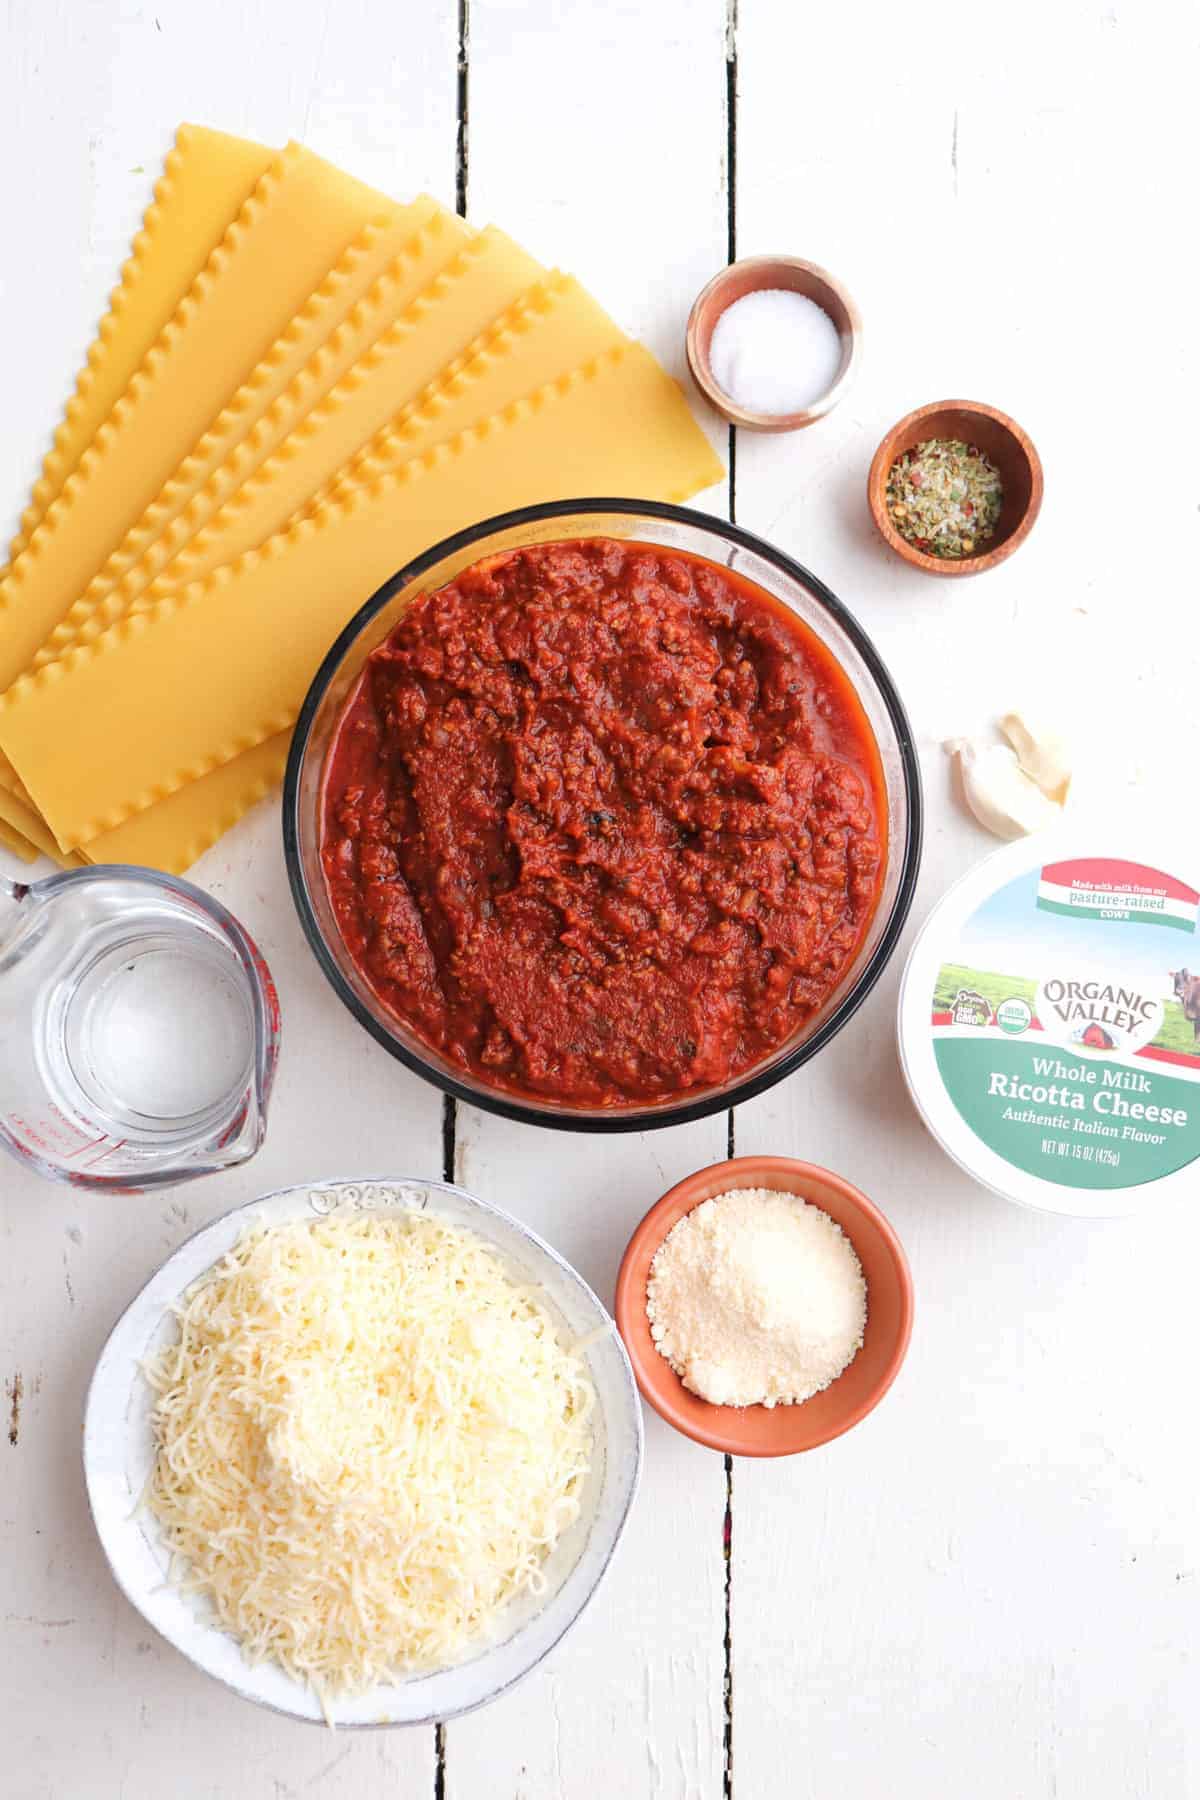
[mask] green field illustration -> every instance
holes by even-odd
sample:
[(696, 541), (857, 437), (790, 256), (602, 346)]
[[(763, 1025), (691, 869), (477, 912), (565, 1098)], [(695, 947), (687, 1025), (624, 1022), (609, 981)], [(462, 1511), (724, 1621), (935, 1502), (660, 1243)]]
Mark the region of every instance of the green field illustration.
[[(942, 965), (936, 984), (933, 1011), (949, 1011), (960, 989), (967, 989), (981, 994), (993, 1008), (1007, 999), (1023, 999), (1033, 1008), (1037, 985), (1034, 980), (1022, 977), (1011, 977), (958, 965)], [(1200, 1046), (1195, 1037), (1192, 1024), (1185, 1017), (1178, 1001), (1166, 1001), (1163, 1028), (1153, 1041), (1154, 1046), (1200, 1058)]]

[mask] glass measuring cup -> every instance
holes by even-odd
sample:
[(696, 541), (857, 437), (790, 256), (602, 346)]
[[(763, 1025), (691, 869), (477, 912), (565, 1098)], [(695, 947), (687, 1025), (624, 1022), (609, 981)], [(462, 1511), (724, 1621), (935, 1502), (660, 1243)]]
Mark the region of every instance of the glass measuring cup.
[(248, 1160), (262, 1144), (279, 1040), (279, 1004), (268, 968), (250, 937), (226, 909), (191, 884), (144, 869), (115, 865), (68, 872), (27, 886), (0, 876), (0, 1143), (43, 1176), (91, 1188), (133, 1191), (178, 1183)]

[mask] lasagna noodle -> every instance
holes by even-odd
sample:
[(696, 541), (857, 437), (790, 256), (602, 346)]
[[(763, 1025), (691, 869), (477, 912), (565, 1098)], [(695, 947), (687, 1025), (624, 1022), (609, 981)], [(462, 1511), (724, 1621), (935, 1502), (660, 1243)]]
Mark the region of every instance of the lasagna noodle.
[(126, 264), (79, 376), (10, 550), (13, 560), (20, 554), (175, 309), (270, 164), (275, 152), (258, 144), (186, 123), (181, 126)]
[(574, 278), (556, 272), (530, 290), (410, 403), (357, 450), (356, 454), (317, 488), (306, 510), (314, 510), (329, 501), (341, 501), (360, 487), (367, 487), (389, 468), (454, 435), (597, 356), (630, 341)]
[[(95, 438), (134, 373), (277, 154), (260, 144), (185, 124), (179, 130), (129, 258), (74, 388), (9, 552), (16, 561)], [(0, 757), (0, 791), (11, 791), (29, 809), (28, 797)], [(0, 664), (4, 663), (3, 614), (0, 608)], [(0, 596), (10, 569), (0, 570)]]
[[(392, 423), (424, 393), (440, 387), (444, 371), (490, 338), (501, 322), (520, 308), (545, 271), (501, 233), (488, 230), (493, 249), (485, 264), (481, 254), (470, 274), (445, 285), (435, 304), (399, 320), (312, 413), (272, 460), (216, 514), (208, 528), (197, 536), (157, 586), (153, 598), (209, 574), (259, 545), (290, 522), (378, 430)], [(572, 365), (560, 363), (555, 374)]]
[(82, 848), (82, 855), (91, 863), (123, 862), (155, 868), (180, 875), (283, 779), (292, 734), (289, 728), (198, 779), (185, 784), (174, 793), (107, 832), (100, 834)]
[(14, 829), (6, 824), (2, 816), (0, 816), (0, 844), (24, 861), (30, 863), (36, 860), (38, 852), (29, 842)]
[(58, 659), (73, 643), (89, 641), (137, 606), (147, 587), (164, 568), (175, 586), (232, 559), (278, 529), (377, 427), (410, 399), (498, 313), (542, 273), (540, 266), (502, 233), (489, 228), (461, 247), (451, 261), (415, 291), (410, 274), (355, 311), (338, 338), (301, 371), (253, 432), (209, 478), (191, 487), (186, 510), (114, 587), (99, 576), (33, 660), (35, 669)]
[[(573, 280), (560, 274), (536, 285), (468, 349), (372, 446), (376, 458), (384, 458), (390, 445), (399, 461), (446, 438), (584, 361), (625, 341), (616, 326)], [(85, 853), (95, 861), (134, 861), (181, 873), (282, 776), (290, 735), (287, 731), (253, 748), (88, 843)], [(263, 538), (278, 500), (269, 481), (258, 490), (265, 509), (256, 526)], [(362, 478), (379, 473), (364, 462)]]
[[(602, 352), (627, 342), (618, 328), (574, 280), (558, 273), (532, 285), (464, 348), (435, 373), (432, 357), (409, 355), (407, 377), (398, 371), (389, 378), (371, 359), (353, 373), (346, 391), (310, 417), (279, 459), (239, 493), (152, 590), (150, 603), (254, 549), (321, 501), (321, 491), (342, 479), (347, 487), (362, 485), (354, 474), (356, 453), (394, 444), (398, 461), (423, 452)], [(363, 464), (364, 481), (374, 479), (379, 469)], [(378, 432), (370, 428), (382, 416), (387, 421)], [(398, 404), (387, 407), (388, 392)]]
[(9, 832), (22, 838), (36, 854), (43, 854), (68, 867), (71, 859), (66, 857), (38, 811), (26, 799), (0, 790), (0, 820)]
[[(479, 513), (500, 512), (538, 498), (582, 498), (621, 487), (663, 501), (680, 501), (717, 480), (721, 469), (678, 387), (642, 347), (627, 342), (453, 438), (393, 467), (337, 505), (325, 505), (244, 557), (20, 682), (0, 703), (0, 738), (63, 848), (74, 849), (291, 725), (315, 670), (335, 634), (367, 595), (419, 551)], [(181, 705), (183, 694), (203, 693), (204, 706)], [(74, 748), (82, 739), (90, 746), (84, 762)]]
[(338, 381), (393, 318), (410, 305), (442, 268), (459, 260), (472, 235), (461, 221), (425, 197), (408, 207), (397, 208), (394, 221), (369, 223), (175, 472), (34, 656), (33, 667), (55, 660), (70, 644), (97, 633), (122, 616), (133, 600), (219, 506), (287, 436), (311, 406)]
[(47, 636), (204, 431), (355, 236), (374, 217), (391, 218), (395, 211), (379, 195), (293, 144), (274, 161), (197, 278), (0, 587), (0, 686), (7, 686), (27, 666)]

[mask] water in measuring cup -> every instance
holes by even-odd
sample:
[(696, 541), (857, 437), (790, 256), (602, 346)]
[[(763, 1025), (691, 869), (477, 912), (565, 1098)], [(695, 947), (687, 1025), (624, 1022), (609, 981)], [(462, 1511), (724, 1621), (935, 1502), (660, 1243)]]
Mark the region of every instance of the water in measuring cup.
[(153, 894), (89, 924), (72, 959), (46, 994), (38, 1058), (49, 1097), (63, 1114), (121, 1141), (163, 1148), (200, 1137), (217, 1126), (244, 1095), (255, 1055), (254, 1015), (243, 969), (222, 936), (172, 901)]

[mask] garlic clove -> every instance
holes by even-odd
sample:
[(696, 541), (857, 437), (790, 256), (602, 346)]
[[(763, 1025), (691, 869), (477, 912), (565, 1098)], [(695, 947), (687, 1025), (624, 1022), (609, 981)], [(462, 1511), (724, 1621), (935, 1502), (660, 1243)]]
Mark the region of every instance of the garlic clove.
[(980, 745), (969, 739), (956, 739), (947, 741), (945, 748), (958, 759), (965, 797), (972, 812), (982, 825), (997, 836), (1012, 839), (1038, 831), (1061, 818), (1061, 806), (1046, 796), (1036, 782), (1024, 772), (1013, 749), (1004, 744)]
[(999, 726), (1015, 752), (1021, 769), (1033, 780), (1044, 795), (1061, 806), (1066, 802), (1073, 774), (1069, 747), (1062, 734), (1036, 718), (1032, 721), (1024, 714), (1015, 710), (1000, 718)]

